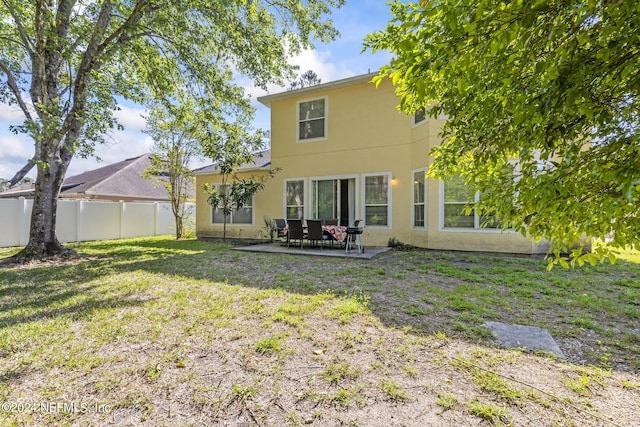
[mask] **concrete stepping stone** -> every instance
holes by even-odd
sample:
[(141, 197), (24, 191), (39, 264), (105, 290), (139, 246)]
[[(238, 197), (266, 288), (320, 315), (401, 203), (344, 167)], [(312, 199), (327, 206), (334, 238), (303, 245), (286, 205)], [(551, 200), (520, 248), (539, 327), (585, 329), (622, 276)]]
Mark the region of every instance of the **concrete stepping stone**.
[(528, 326), (507, 324), (498, 322), (485, 322), (485, 326), (488, 327), (495, 337), (499, 345), (508, 348), (525, 348), (530, 351), (540, 350), (550, 352), (562, 358), (566, 358), (553, 338), (546, 329)]

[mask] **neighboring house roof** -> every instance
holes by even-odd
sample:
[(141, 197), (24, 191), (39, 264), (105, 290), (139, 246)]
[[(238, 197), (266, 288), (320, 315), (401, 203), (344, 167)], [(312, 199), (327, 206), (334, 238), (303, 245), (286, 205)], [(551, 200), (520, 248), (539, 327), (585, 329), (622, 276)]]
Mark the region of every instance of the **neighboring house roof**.
[(350, 86), (371, 81), (376, 76), (380, 74), (376, 70), (376, 72), (364, 74), (335, 81), (310, 86), (300, 89), (287, 91), (259, 97), (256, 99), (265, 106), (269, 107), (272, 102), (294, 97), (298, 97), (306, 94), (310, 95), (319, 92), (325, 92), (329, 90)]
[[(151, 155), (147, 153), (137, 157), (132, 158), (66, 178), (63, 182), (59, 196), (61, 198), (84, 198), (114, 200), (120, 199), (145, 201), (168, 201), (168, 196), (165, 187), (151, 179), (143, 178), (142, 174), (150, 164)], [(33, 197), (35, 192), (34, 185), (25, 184), (0, 193), (0, 198)], [(194, 190), (190, 189), (191, 196), (194, 196)]]
[[(254, 154), (253, 160), (250, 162), (244, 163), (236, 170), (240, 172), (255, 170), (266, 170), (270, 168), (271, 164), (271, 154), (270, 150), (265, 150)], [(193, 171), (194, 175), (203, 175), (215, 173), (219, 173), (220, 171), (217, 163), (213, 164), (196, 169)]]
[(83, 197), (94, 198), (113, 198), (121, 197), (130, 199), (168, 201), (166, 189), (151, 179), (143, 178), (142, 174), (150, 164), (151, 155), (147, 153), (142, 155), (66, 178), (63, 183), (60, 194), (61, 198), (79, 198)]
[(28, 197), (32, 197), (34, 193), (35, 185), (32, 183), (24, 183), (3, 192), (0, 192), (0, 198), (11, 198)]

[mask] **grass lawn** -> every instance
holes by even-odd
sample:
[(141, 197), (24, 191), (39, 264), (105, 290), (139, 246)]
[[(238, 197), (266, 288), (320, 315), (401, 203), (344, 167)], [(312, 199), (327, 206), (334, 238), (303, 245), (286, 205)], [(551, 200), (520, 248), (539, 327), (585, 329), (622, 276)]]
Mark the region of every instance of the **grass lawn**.
[[(615, 264), (547, 272), (545, 260), (523, 257), (429, 251), (390, 252), (371, 260), (343, 259), (239, 252), (218, 243), (153, 238), (71, 244), (82, 256), (18, 267), (0, 266), (0, 425), (117, 425), (334, 426), (416, 425), (633, 426), (640, 411), (640, 255), (628, 252)], [(492, 337), (483, 324), (488, 320), (543, 327), (550, 331), (569, 360), (558, 360), (547, 355), (492, 348)], [(0, 249), (0, 259), (18, 250)]]

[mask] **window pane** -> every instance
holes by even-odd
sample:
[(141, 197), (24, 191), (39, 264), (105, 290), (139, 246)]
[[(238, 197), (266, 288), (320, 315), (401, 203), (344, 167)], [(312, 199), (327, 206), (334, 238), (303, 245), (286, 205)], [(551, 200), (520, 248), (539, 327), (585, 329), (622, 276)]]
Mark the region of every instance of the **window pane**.
[(299, 104), (299, 120), (307, 120), (320, 118), (324, 118), (325, 114), (325, 99), (319, 99), (314, 101), (304, 102)]
[(286, 193), (285, 197), (286, 201), (286, 219), (302, 219), (304, 216), (304, 210), (303, 206), (304, 202), (304, 180), (299, 180), (297, 181), (287, 181), (286, 186)]
[(387, 204), (388, 186), (388, 176), (384, 175), (385, 176), (370, 176), (365, 178), (365, 204)]
[(291, 207), (287, 207), (287, 214), (286, 219), (304, 219), (304, 210), (302, 206), (299, 207), (295, 206), (289, 206)]
[(474, 202), (475, 196), (473, 189), (467, 187), (464, 182), (462, 177), (459, 175), (454, 175), (449, 179), (445, 182), (444, 197), (444, 202), (467, 202), (471, 203)]
[(387, 206), (367, 206), (365, 209), (365, 221), (367, 225), (378, 225), (387, 226)]
[(420, 204), (422, 205), (414, 205), (414, 226), (417, 227), (424, 227), (424, 205)]
[(237, 210), (234, 209), (233, 216), (232, 214), (234, 224), (252, 224), (252, 207), (244, 207)]
[[(212, 210), (212, 223), (221, 224), (225, 223), (224, 222), (224, 216), (223, 212), (221, 208), (217, 208)], [(229, 218), (227, 218), (227, 223), (230, 223)]]
[(307, 139), (318, 138), (324, 137), (324, 118), (301, 122), (299, 124), (299, 140)]
[(314, 197), (314, 213), (316, 218), (324, 219), (337, 217), (337, 181), (333, 180), (323, 180), (321, 181), (315, 181), (314, 190), (315, 190)]
[(304, 181), (288, 181), (286, 187), (286, 205), (302, 205), (304, 197)]
[(474, 212), (472, 211), (469, 216), (465, 214), (465, 204), (446, 204), (444, 207), (444, 227), (461, 228), (474, 228)]
[(416, 172), (414, 175), (414, 203), (424, 203), (425, 185), (424, 172)]
[(492, 214), (490, 215), (484, 215), (480, 217), (480, 227), (483, 228), (500, 228), (501, 226), (501, 221)]
[(422, 107), (416, 111), (414, 115), (414, 124), (417, 124), (425, 120), (426, 118), (426, 109), (423, 107)]

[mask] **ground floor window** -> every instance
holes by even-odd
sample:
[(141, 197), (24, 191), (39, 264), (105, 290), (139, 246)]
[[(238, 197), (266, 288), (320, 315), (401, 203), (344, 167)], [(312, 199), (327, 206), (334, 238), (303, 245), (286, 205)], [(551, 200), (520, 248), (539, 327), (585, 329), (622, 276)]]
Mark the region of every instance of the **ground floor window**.
[(413, 172), (413, 192), (412, 196), (413, 216), (412, 222), (414, 227), (419, 228), (424, 228), (426, 224), (426, 216), (425, 210), (426, 206), (425, 201), (427, 200), (426, 193), (426, 169), (421, 169)]
[(339, 180), (332, 179), (330, 180), (316, 180), (312, 181), (312, 212), (313, 218), (322, 219), (332, 219), (338, 217), (338, 200), (339, 192), (338, 188)]
[(444, 228), (463, 228), (467, 229), (500, 228), (501, 226), (500, 221), (496, 219), (493, 215), (478, 215), (475, 209), (469, 207), (479, 200), (480, 192), (475, 192), (465, 184), (461, 175), (457, 174), (452, 176), (443, 183), (443, 222)]
[[(226, 224), (242, 224), (249, 225), (253, 224), (253, 211), (254, 201), (252, 197), (242, 208), (238, 209), (234, 207), (226, 220)], [(225, 221), (223, 209), (221, 207), (215, 208), (212, 207), (212, 224), (223, 224)], [(224, 187), (220, 185), (215, 185), (216, 189), (219, 190)]]
[(304, 180), (290, 180), (285, 182), (285, 203), (286, 219), (304, 219), (304, 188), (305, 184)]
[(390, 193), (390, 178), (388, 174), (375, 175), (365, 175), (364, 180), (364, 192), (365, 224), (368, 226), (388, 226), (390, 223), (390, 206), (389, 201), (391, 200)]

